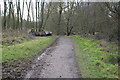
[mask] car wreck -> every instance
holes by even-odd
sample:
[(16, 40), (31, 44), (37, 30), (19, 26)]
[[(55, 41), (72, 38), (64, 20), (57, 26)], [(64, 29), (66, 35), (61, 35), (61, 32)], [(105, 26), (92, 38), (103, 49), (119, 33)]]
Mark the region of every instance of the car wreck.
[(36, 32), (35, 29), (30, 29), (32, 30), (28, 33), (34, 36), (52, 36), (52, 32), (46, 31), (48, 30), (43, 30), (39, 32)]

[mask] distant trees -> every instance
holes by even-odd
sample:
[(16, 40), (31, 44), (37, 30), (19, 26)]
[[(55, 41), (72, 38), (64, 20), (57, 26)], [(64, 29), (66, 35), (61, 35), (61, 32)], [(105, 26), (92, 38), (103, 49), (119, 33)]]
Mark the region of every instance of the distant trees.
[[(109, 14), (115, 23), (117, 23), (117, 26), (114, 26), (115, 29), (116, 31), (113, 33), (116, 34), (117, 32), (118, 36), (120, 36), (120, 35), (119, 35), (120, 33), (119, 33), (120, 31), (119, 31), (119, 28), (120, 28), (120, 2), (115, 2), (115, 3), (112, 2), (112, 3), (105, 3), (105, 4), (108, 10), (109, 10)], [(118, 37), (119, 38), (119, 37)], [(120, 40), (120, 39), (119, 39)]]
[[(74, 4), (76, 3), (73, 3), (67, 2), (67, 10), (69, 10), (65, 13), (67, 14), (66, 17), (67, 15), (66, 20), (66, 35), (69, 36), (71, 34), (72, 30), (73, 29), (75, 25), (74, 26), (74, 22), (75, 20), (76, 22), (75, 17), (72, 16), (76, 15), (73, 13), (75, 13), (74, 8)], [(72, 18), (72, 17), (73, 17), (74, 18)], [(73, 20), (74, 20), (74, 21), (73, 21)]]
[[(78, 34), (84, 36), (96, 36), (98, 39), (105, 38), (109, 40), (110, 40), (113, 38), (117, 38), (118, 31), (117, 27), (118, 28), (120, 24), (120, 2), (94, 2), (96, 3), (90, 2), (83, 2), (79, 1), (73, 2), (46, 2), (43, 0), (40, 1), (38, 0), (34, 3), (32, 0), (29, 0), (29, 2), (23, 0), (23, 2), (19, 1), (21, 0), (16, 0), (16, 2), (8, 1), (4, 0), (4, 8), (3, 12), (4, 12), (2, 17), (3, 17), (2, 23), (3, 29), (7, 30), (8, 29), (21, 30), (29, 28), (35, 28), (37, 32), (38, 31), (41, 31), (45, 29), (51, 31), (55, 34), (59, 35), (64, 34), (68, 35), (68, 36), (72, 34)], [(27, 8), (27, 19), (24, 19), (25, 9), (26, 6)], [(20, 6), (21, 4), (22, 6), (22, 7)], [(17, 9), (17, 13), (16, 11)]]
[[(66, 33), (66, 35), (75, 34), (79, 34), (85, 36), (96, 36), (96, 38), (106, 38), (108, 40), (114, 39), (116, 37), (117, 40), (117, 34), (118, 28), (117, 24), (118, 24), (117, 18), (118, 19), (118, 15), (119, 11), (118, 13), (115, 7), (116, 14), (113, 14), (114, 10), (111, 11), (110, 4), (112, 8), (113, 9), (114, 6), (118, 7), (118, 3), (117, 2), (111, 3), (112, 2), (103, 3), (95, 2), (97, 3), (87, 2), (69, 2), (65, 3), (65, 2), (60, 4), (58, 3), (54, 4), (54, 3), (51, 4), (56, 6), (53, 11), (51, 15), (50, 16), (49, 21), (54, 21), (50, 23), (47, 24), (50, 25), (45, 28), (48, 28), (49, 30), (49, 26), (51, 26), (55, 29), (56, 29), (56, 33), (57, 35), (59, 31), (61, 35), (62, 34)], [(55, 32), (51, 27), (50, 31), (51, 30)], [(65, 7), (65, 6), (67, 7), (62, 9), (62, 7)], [(116, 20), (113, 19), (115, 19), (116, 17)], [(115, 17), (112, 17), (113, 16)]]

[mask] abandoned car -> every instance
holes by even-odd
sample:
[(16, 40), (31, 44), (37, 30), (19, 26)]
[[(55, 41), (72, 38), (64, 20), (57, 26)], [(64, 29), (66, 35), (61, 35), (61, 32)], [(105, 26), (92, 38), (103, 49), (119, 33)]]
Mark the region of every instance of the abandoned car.
[(35, 36), (52, 36), (52, 32), (46, 31), (47, 30), (43, 30), (40, 32), (36, 32), (35, 29), (30, 29), (32, 30), (28, 33), (31, 34)]

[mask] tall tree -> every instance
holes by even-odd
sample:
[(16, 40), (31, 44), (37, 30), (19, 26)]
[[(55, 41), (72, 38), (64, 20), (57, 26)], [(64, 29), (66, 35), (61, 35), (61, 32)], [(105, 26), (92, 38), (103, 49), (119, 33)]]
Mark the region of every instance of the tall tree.
[(4, 13), (3, 24), (3, 28), (6, 29), (7, 29), (6, 22), (6, 17), (7, 9), (7, 5), (6, 0), (4, 0)]
[(41, 31), (41, 29), (43, 26), (44, 14), (44, 4), (45, 4), (44, 0), (42, 0), (41, 3), (41, 14), (39, 19), (40, 19), (39, 31)]
[(26, 0), (26, 4), (28, 12), (27, 19), (27, 23), (29, 23), (30, 19), (31, 21), (30, 12), (31, 0), (30, 0), (28, 4)]
[(20, 0), (17, 0), (16, 4), (17, 8), (17, 22), (16, 27), (18, 27), (19, 29), (20, 25), (19, 27), (20, 21)]

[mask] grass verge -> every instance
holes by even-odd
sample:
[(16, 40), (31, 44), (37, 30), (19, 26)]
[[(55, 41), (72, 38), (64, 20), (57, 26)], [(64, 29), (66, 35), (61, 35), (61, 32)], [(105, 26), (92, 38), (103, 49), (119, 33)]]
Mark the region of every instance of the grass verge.
[(26, 74), (26, 72), (32, 69), (31, 65), (34, 58), (38, 55), (41, 55), (37, 53), (39, 53), (47, 47), (54, 41), (56, 37), (54, 36), (50, 37), (37, 37), (34, 39), (26, 41), (26, 40), (23, 42), (8, 46), (4, 45), (3, 47), (2, 45), (2, 62), (1, 60), (2, 64), (2, 78), (24, 78), (24, 77)]
[[(117, 63), (113, 64), (112, 65), (111, 60), (115, 60), (112, 58), (120, 57), (117, 53), (112, 53), (101, 50), (104, 48), (102, 47), (98, 47), (100, 44), (100, 42), (92, 41), (94, 40), (89, 40), (89, 39), (78, 36), (73, 36), (76, 42), (76, 52), (77, 62), (81, 73), (83, 78), (118, 78), (118, 65)], [(115, 52), (114, 50), (113, 52)]]
[(14, 60), (20, 59), (23, 58), (27, 58), (32, 57), (39, 53), (39, 52), (45, 48), (51, 43), (52, 43), (52, 41), (56, 38), (52, 37), (36, 37), (36, 38), (30, 41), (26, 41), (22, 43), (8, 46), (3, 46), (2, 49), (2, 62), (8, 62)]

